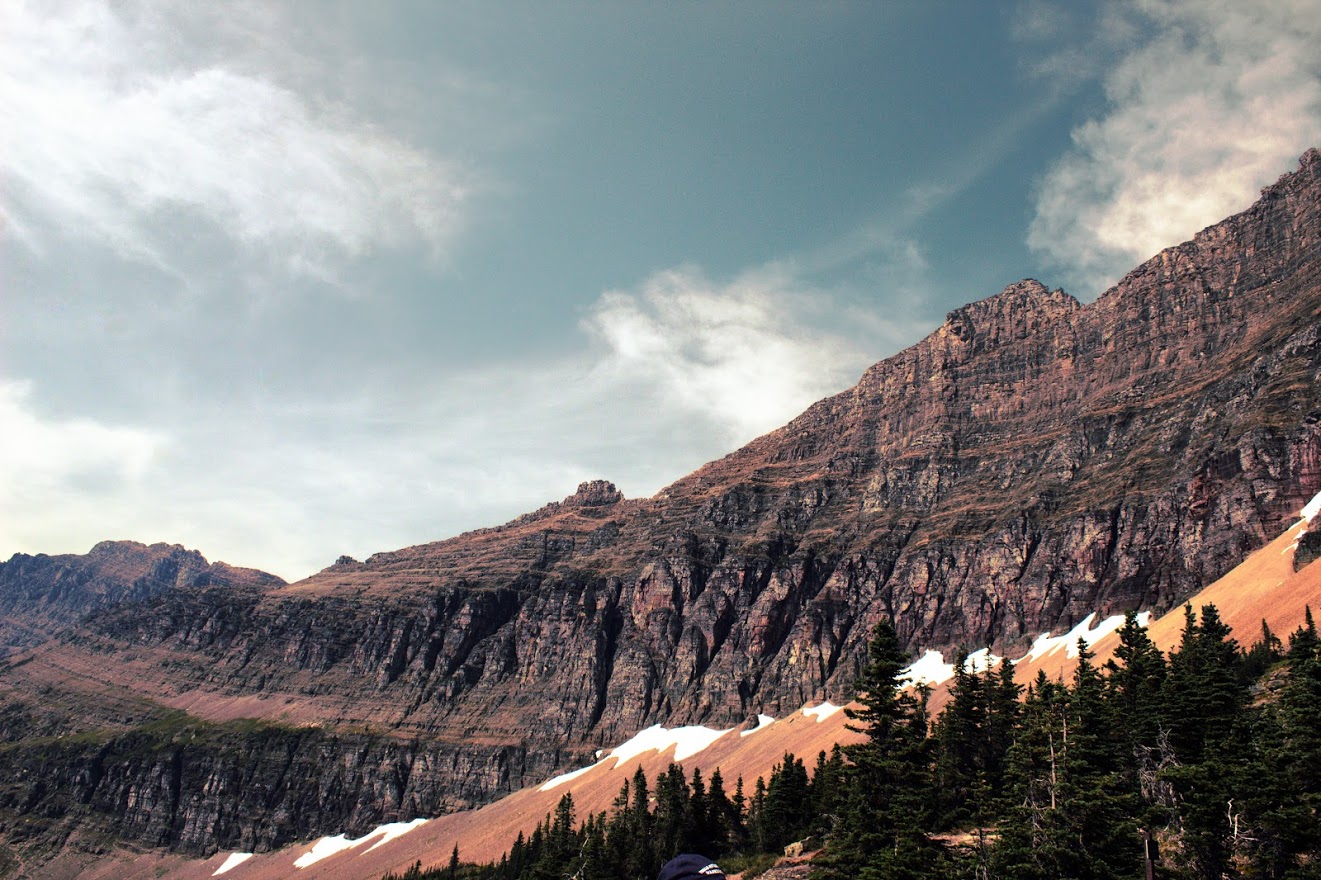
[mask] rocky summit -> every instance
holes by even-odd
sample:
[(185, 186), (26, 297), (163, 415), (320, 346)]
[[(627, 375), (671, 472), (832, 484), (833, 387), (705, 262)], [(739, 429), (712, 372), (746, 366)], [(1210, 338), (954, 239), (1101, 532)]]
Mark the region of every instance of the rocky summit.
[[(160, 578), (106, 602), (94, 575), (65, 574), (75, 591), (30, 586), (53, 562), (20, 556), (0, 567), (0, 606), (10, 627), (30, 626), (0, 679), (2, 738), (14, 744), (0, 774), (0, 834), (49, 835), (96, 822), (123, 837), (196, 852), (265, 849), (315, 832), (350, 830), (483, 801), (549, 775), (654, 723), (732, 726), (759, 712), (782, 716), (812, 699), (848, 699), (874, 622), (890, 616), (910, 650), (991, 647), (1006, 654), (1041, 632), (1067, 630), (1090, 613), (1169, 609), (1219, 577), (1286, 526), (1321, 488), (1321, 158), (1313, 149), (1251, 208), (1146, 261), (1090, 305), (1029, 279), (954, 312), (926, 339), (867, 370), (855, 387), (818, 403), (787, 425), (678, 481), (650, 499), (627, 499), (602, 480), (503, 526), (334, 565), (292, 586), (259, 577)], [(82, 561), (62, 557), (65, 572), (92, 571), (100, 547)], [(33, 744), (31, 735), (80, 734)]]

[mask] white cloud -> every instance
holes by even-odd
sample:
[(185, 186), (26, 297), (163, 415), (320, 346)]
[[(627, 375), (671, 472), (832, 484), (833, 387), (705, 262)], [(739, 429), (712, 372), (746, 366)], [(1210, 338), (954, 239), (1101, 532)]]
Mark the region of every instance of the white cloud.
[[(87, 418), (49, 419), (36, 413), (31, 404), (31, 387), (25, 383), (0, 380), (0, 516), (0, 547), (28, 550), (45, 550), (42, 541), (57, 540), (61, 551), (75, 549), (59, 536), (71, 530), (116, 528), (122, 500), (137, 493), (158, 456), (168, 445), (168, 438), (160, 432), (133, 427), (106, 425)], [(85, 533), (74, 539), (81, 546), (91, 534)]]
[(1153, 34), (1130, 49), (1104, 78), (1107, 112), (1073, 131), (1074, 147), (1049, 170), (1040, 185), (1027, 243), (1045, 258), (1061, 267), (1082, 294), (1096, 294), (1136, 263), (1249, 205), (1260, 188), (1291, 168), (1298, 155), (1321, 139), (1321, 0), (1262, 0), (1247, 4), (1232, 0), (1139, 0), (1130, 7), (1130, 19), (1141, 25), (1129, 32)]
[(180, 218), (203, 221), (248, 252), (261, 254), (297, 272), (320, 274), (336, 259), (363, 255), (379, 248), (421, 243), (440, 256), (459, 226), (470, 179), (462, 169), (383, 134), (339, 106), (320, 104), (260, 73), (224, 65), (223, 59), (193, 60), (215, 54), (215, 47), (192, 46), (152, 5), (112, 5), (104, 0), (33, 4), (17, 1), (6, 5), (0, 21), (0, 127), (5, 132), (0, 167), (5, 186), (4, 227), (31, 247), (42, 247), (39, 227), (105, 242), (127, 258), (169, 265)]
[(644, 389), (664, 406), (700, 413), (724, 429), (730, 439), (745, 440), (782, 424), (822, 396), (848, 387), (866, 360), (844, 336), (812, 327), (814, 305), (810, 295), (794, 290), (791, 275), (775, 267), (743, 275), (726, 285), (714, 284), (694, 269), (682, 268), (656, 273), (635, 292), (608, 291), (596, 304), (583, 324), (606, 345), (607, 354), (594, 370), (597, 378)]

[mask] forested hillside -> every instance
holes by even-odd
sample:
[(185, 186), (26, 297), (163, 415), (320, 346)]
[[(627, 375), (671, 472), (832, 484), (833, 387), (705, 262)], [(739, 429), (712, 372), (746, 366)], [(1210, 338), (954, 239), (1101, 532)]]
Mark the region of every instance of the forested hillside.
[(648, 878), (675, 852), (696, 851), (716, 857), (727, 870), (764, 868), (791, 841), (823, 846), (812, 866), (822, 880), (857, 878), (1044, 880), (1143, 877), (1148, 854), (1160, 877), (1212, 879), (1226, 877), (1305, 878), (1321, 872), (1321, 644), (1312, 616), (1284, 642), (1263, 625), (1262, 639), (1246, 651), (1235, 641), (1214, 606), (1187, 607), (1181, 644), (1166, 657), (1130, 615), (1115, 658), (1098, 667), (1084, 644), (1072, 682), (1050, 681), (1043, 672), (1023, 693), (1008, 664), (978, 674), (958, 667), (951, 700), (933, 724), (928, 717), (925, 694), (900, 690), (901, 671), (908, 661), (887, 621), (875, 629), (860, 708), (849, 713), (867, 741), (817, 756), (810, 776), (802, 759), (789, 753), (750, 793), (716, 773), (687, 777), (677, 764), (653, 781), (639, 770), (622, 788), (611, 810), (577, 821), (571, 794), (526, 838), (520, 834), (497, 865), (464, 865), (457, 850), (448, 867), (405, 872), (404, 878), (494, 880)]

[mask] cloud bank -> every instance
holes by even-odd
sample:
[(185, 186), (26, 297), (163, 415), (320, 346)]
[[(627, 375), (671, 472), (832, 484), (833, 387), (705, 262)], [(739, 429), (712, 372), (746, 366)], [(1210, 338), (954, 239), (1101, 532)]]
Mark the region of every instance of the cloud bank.
[(1073, 147), (1049, 169), (1039, 187), (1027, 242), (1040, 256), (1064, 272), (1067, 283), (1084, 296), (1101, 292), (1135, 264), (1188, 238), (1204, 227), (1249, 206), (1260, 187), (1279, 177), (1304, 150), (1321, 142), (1321, 0), (1261, 0), (1247, 4), (1228, 0), (1140, 0), (1122, 8), (1127, 27), (1106, 21), (1107, 37), (1126, 32), (1133, 43), (1103, 80), (1107, 110), (1072, 131)]
[(111, 4), (105, 0), (58, 3), (19, 3), (6, 3), (0, 24), (0, 127), (4, 130), (0, 172), (7, 198), (2, 217), (4, 230), (36, 251), (50, 248), (52, 234), (88, 239), (112, 247), (122, 258), (170, 267), (179, 217), (205, 223), (243, 253), (258, 255), (297, 273), (325, 274), (328, 264), (383, 248), (419, 244), (440, 256), (458, 229), (471, 187), (468, 173), (457, 165), (419, 151), (357, 119), (347, 109), (294, 92), (269, 74), (222, 63), (198, 63), (206, 54), (188, 42), (183, 29), (167, 27), (154, 4)]
[[(716, 283), (691, 266), (658, 272), (630, 289), (605, 292), (583, 314), (578, 346), (556, 358), (418, 376), (384, 364), (378, 374), (332, 399), (255, 400), (249, 408), (216, 408), (204, 400), (175, 399), (151, 425), (109, 425), (87, 419), (55, 419), (38, 415), (35, 384), (0, 384), (0, 523), (0, 559), (14, 552), (84, 552), (99, 540), (118, 538), (186, 544), (214, 559), (261, 568), (294, 580), (329, 564), (342, 552), (355, 556), (443, 538), (472, 527), (496, 524), (571, 493), (583, 479), (611, 478), (630, 496), (648, 495), (738, 444), (782, 425), (817, 399), (850, 386), (867, 363), (861, 339), (825, 328), (832, 298), (806, 287), (788, 270), (770, 267)], [(875, 332), (875, 326), (859, 322), (854, 331)]]

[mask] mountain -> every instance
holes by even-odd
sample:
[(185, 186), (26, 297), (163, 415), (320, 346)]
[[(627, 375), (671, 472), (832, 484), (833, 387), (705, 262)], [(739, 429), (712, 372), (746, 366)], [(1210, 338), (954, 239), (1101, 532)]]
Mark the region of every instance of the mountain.
[[(116, 880), (163, 875), (186, 880), (234, 870), (236, 880), (264, 880), (291, 876), (337, 880), (375, 880), (389, 872), (402, 874), (417, 861), (428, 867), (444, 867), (456, 844), (468, 862), (497, 862), (518, 832), (530, 837), (536, 824), (555, 811), (559, 798), (570, 792), (579, 817), (609, 810), (622, 785), (640, 768), (653, 780), (673, 761), (682, 763), (686, 776), (698, 768), (707, 780), (718, 768), (726, 780), (762, 778), (788, 752), (807, 758), (836, 744), (860, 741), (837, 706), (825, 702), (777, 719), (765, 716), (734, 729), (651, 727), (584, 767), (529, 786), (479, 809), (383, 825), (353, 839), (337, 834), (261, 854), (218, 852), (205, 860), (157, 852), (145, 855), (121, 852), (95, 863), (99, 880)], [(1321, 567), (1302, 549), (1309, 535), (1321, 534), (1321, 497), (1319, 493), (1288, 530), (1250, 555), (1243, 563), (1188, 600), (1196, 609), (1214, 603), (1241, 646), (1259, 639), (1263, 619), (1275, 632), (1288, 633), (1304, 623), (1305, 607), (1321, 607)], [(1039, 638), (1029, 653), (1016, 659), (1016, 679), (1025, 686), (1043, 669), (1052, 679), (1070, 680), (1077, 662), (1074, 637)], [(1148, 624), (1147, 632), (1158, 648), (1167, 652), (1177, 647), (1186, 621), (1181, 607)], [(1098, 666), (1111, 659), (1120, 642), (1111, 620), (1091, 628), (1089, 645)], [(72, 853), (48, 867), (77, 874), (87, 859)], [(931, 702), (941, 704), (948, 693), (936, 688)]]
[[(4, 815), (24, 817), (26, 833), (47, 841), (91, 821), (122, 837), (194, 852), (265, 849), (328, 830), (355, 831), (484, 801), (548, 777), (655, 723), (733, 726), (760, 712), (783, 717), (813, 699), (847, 700), (872, 623), (891, 615), (909, 649), (991, 646), (1006, 654), (1041, 632), (1067, 630), (1091, 613), (1170, 609), (1223, 575), (1286, 527), (1321, 483), (1321, 154), (1312, 149), (1251, 208), (1148, 260), (1090, 305), (1029, 279), (953, 312), (930, 337), (867, 370), (856, 387), (816, 404), (790, 423), (644, 500), (628, 500), (602, 481), (503, 526), (335, 565), (296, 585), (211, 583), (171, 588), (96, 611), (52, 640), (12, 658), (0, 674), (0, 740), (12, 741), (0, 774), (0, 834), (15, 833)], [(35, 729), (36, 706), (68, 706), (49, 712)], [(79, 734), (35, 743), (34, 734)]]
[(199, 553), (176, 545), (157, 544), (149, 546), (129, 541), (106, 541), (95, 546), (88, 554), (55, 556), (18, 554), (0, 565), (0, 658), (16, 650), (38, 644), (73, 625), (88, 614), (121, 604), (145, 601), (170, 590), (190, 590), (210, 586), (235, 588), (273, 589), (285, 584), (280, 578), (262, 572), (209, 562)]

